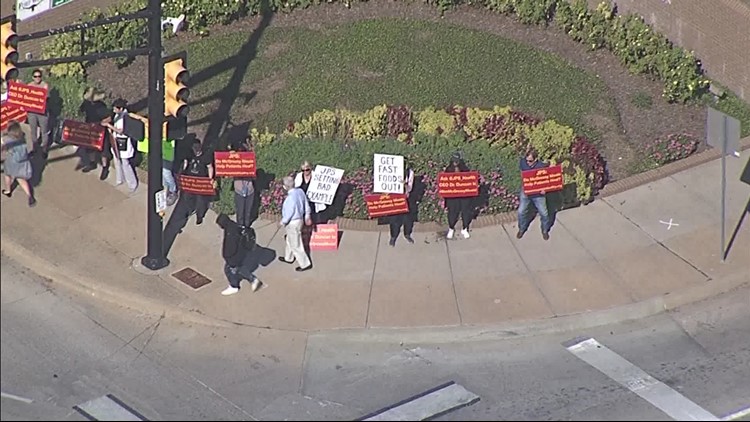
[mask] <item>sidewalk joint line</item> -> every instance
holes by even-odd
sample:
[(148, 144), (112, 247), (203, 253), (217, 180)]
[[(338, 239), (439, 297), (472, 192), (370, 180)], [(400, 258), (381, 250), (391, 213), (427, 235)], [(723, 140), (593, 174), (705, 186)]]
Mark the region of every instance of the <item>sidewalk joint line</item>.
[(510, 233), (509, 234), (505, 225), (501, 225), (503, 231), (507, 237), (519, 258), (523, 264), (528, 274), (529, 274), (533, 284), (544, 300), (548, 308), (555, 318), (559, 316), (555, 311), (550, 301), (541, 288), (537, 279), (534, 272), (530, 268), (515, 244)]
[(370, 283), (370, 287), (368, 297), (364, 328), (368, 328), (369, 320), (369, 315), (371, 304), (372, 293), (373, 289), (378, 258), (381, 238), (383, 233), (380, 230), (378, 233), (378, 238), (376, 246), (376, 252), (374, 261), (372, 274)]
[(650, 238), (660, 246), (673, 255), (688, 265), (696, 271), (703, 275), (707, 279), (704, 281), (710, 281), (714, 279), (705, 272), (699, 268), (691, 262), (684, 258), (664, 244), (663, 242), (655, 238), (642, 227), (629, 217), (614, 207), (605, 198), (603, 201), (608, 206), (627, 220), (636, 227), (642, 231)]
[(463, 325), (462, 313), (460, 307), (457, 296), (453, 271), (451, 258), (449, 244), (449, 242), (446, 238), (445, 244), (448, 261), (452, 287), (456, 307), (459, 318), (459, 325)]

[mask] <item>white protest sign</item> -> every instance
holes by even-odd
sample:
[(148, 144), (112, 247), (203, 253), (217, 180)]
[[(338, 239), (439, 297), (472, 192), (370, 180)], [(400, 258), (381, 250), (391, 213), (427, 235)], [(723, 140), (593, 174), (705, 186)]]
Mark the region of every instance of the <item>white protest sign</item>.
[(331, 205), (334, 199), (335, 195), (344, 173), (344, 170), (326, 166), (316, 165), (307, 191), (307, 195), (310, 201), (314, 203), (319, 203)]
[(374, 170), (373, 181), (373, 193), (395, 193), (400, 194), (404, 193), (404, 157), (396, 155), (374, 154), (374, 161), (373, 166)]

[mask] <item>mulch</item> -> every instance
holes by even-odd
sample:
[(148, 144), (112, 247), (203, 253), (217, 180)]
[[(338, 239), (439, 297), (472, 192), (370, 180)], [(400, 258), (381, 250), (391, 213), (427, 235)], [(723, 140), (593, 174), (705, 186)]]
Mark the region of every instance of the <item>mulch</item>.
[[(388, 17), (442, 22), (491, 33), (558, 55), (573, 65), (597, 76), (607, 86), (612, 99), (611, 103), (597, 104), (593, 113), (585, 116), (587, 123), (600, 133), (602, 152), (608, 162), (611, 180), (617, 180), (630, 175), (633, 162), (638, 160), (640, 146), (671, 133), (690, 133), (702, 140), (705, 129), (706, 113), (704, 108), (694, 105), (671, 104), (662, 98), (663, 83), (645, 76), (630, 74), (614, 55), (605, 50), (591, 51), (553, 27), (524, 25), (512, 18), (472, 6), (462, 6), (441, 16), (434, 7), (422, 3), (387, 0), (374, 0), (363, 3), (355, 3), (348, 9), (342, 4), (323, 4), (285, 14), (275, 14), (270, 21), (270, 27), (301, 27), (325, 31), (325, 27), (368, 19)], [(109, 90), (112, 97), (123, 97), (132, 103), (144, 99), (147, 91), (147, 60), (141, 56), (125, 69), (118, 69), (114, 61), (103, 61), (89, 68), (89, 78)], [(235, 105), (231, 113), (233, 121), (251, 121), (254, 115), (268, 111), (268, 101), (259, 101), (257, 106), (251, 101)], [(257, 16), (242, 19), (227, 26), (212, 28), (211, 37), (228, 33), (246, 32), (249, 37), (262, 19)], [(182, 33), (164, 43), (168, 51), (177, 51), (180, 46), (199, 39), (196, 34)], [(645, 93), (652, 97), (652, 106), (646, 109), (635, 106), (631, 100), (636, 93)], [(198, 126), (194, 130), (200, 134), (206, 128)], [(620, 117), (613, 120), (612, 115)]]

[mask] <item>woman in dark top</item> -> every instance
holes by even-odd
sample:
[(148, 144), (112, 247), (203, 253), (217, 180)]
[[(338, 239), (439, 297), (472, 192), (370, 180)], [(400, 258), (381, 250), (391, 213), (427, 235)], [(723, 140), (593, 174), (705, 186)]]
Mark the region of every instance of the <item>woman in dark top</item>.
[[(469, 231), (469, 227), (472, 217), (472, 198), (444, 198), (448, 213), (448, 221), (449, 229), (446, 236), (448, 240), (454, 237), (455, 226), (458, 220), (459, 214), (461, 215), (462, 223), (462, 229), (461, 233), (467, 240), (470, 236)], [(445, 172), (466, 172), (470, 171), (463, 159), (460, 152), (456, 152), (451, 156), (451, 160), (445, 169)]]
[[(304, 161), (300, 167), (300, 171), (295, 175), (294, 182), (294, 186), (301, 189), (302, 189), (306, 194), (312, 179), (313, 166), (308, 161)], [(311, 217), (314, 224), (320, 223), (320, 214), (327, 206), (324, 204), (317, 204), (309, 201), (312, 212)]]
[[(86, 123), (97, 123), (103, 125), (111, 122), (112, 118), (110, 110), (104, 102), (105, 95), (103, 91), (89, 87), (84, 94), (83, 100), (79, 107), (79, 111), (84, 117)], [(100, 175), (100, 180), (104, 180), (108, 177), (109, 171), (109, 162), (111, 158), (110, 137), (109, 131), (106, 131), (104, 139), (103, 149), (101, 152), (81, 147), (78, 148), (80, 160), (75, 169), (80, 170), (86, 173), (96, 169), (99, 156), (102, 164), (102, 171)]]

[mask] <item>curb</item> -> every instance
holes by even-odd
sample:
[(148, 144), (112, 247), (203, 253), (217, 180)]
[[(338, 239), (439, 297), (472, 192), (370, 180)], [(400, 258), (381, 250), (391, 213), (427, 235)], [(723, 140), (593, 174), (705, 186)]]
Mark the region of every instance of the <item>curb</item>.
[[(721, 149), (711, 148), (675, 162), (669, 163), (655, 169), (641, 173), (607, 184), (593, 199), (601, 199), (618, 194), (642, 185), (654, 182), (660, 179), (706, 163), (721, 157)], [(334, 221), (340, 229), (368, 232), (379, 232), (388, 230), (388, 224), (378, 224), (378, 220), (358, 220), (341, 217), (337, 217)], [(512, 211), (493, 215), (481, 215), (472, 221), (472, 227), (481, 228), (514, 223), (517, 221), (517, 211)], [(414, 227), (414, 232), (439, 232), (445, 230), (445, 226), (434, 222), (424, 223), (415, 222)], [(147, 185), (147, 172), (136, 167), (138, 178), (140, 183)], [(750, 136), (740, 140), (738, 148), (742, 151), (750, 148)], [(273, 214), (263, 213), (258, 217), (268, 220), (276, 220), (280, 217)]]
[(229, 327), (235, 325), (231, 323), (203, 315), (196, 310), (187, 310), (183, 308), (150, 299), (142, 295), (129, 293), (112, 286), (105, 286), (64, 266), (54, 264), (41, 257), (4, 234), (0, 234), (0, 248), (2, 253), (42, 277), (48, 279), (52, 286), (59, 285), (80, 294), (93, 297), (111, 304), (151, 314), (162, 312), (166, 316), (177, 317), (184, 321), (219, 327)]
[[(399, 328), (351, 328), (316, 330), (293, 330), (321, 336), (341, 336), (343, 341), (362, 342), (408, 342), (415, 343), (500, 340), (586, 329), (649, 317), (692, 303), (698, 302), (746, 286), (750, 286), (750, 274), (735, 274), (721, 279), (713, 280), (675, 292), (668, 293), (638, 302), (607, 309), (541, 319), (513, 321), (494, 324), (457, 326), (426, 326)], [(159, 313), (202, 325), (226, 328), (241, 325), (248, 325), (204, 315), (198, 310), (191, 310), (157, 301), (110, 286), (102, 289), (101, 284), (63, 266), (56, 265), (40, 257), (5, 235), (0, 235), (2, 253), (51, 282), (77, 292), (103, 301), (149, 314)], [(274, 327), (255, 327), (271, 330), (282, 330)]]

